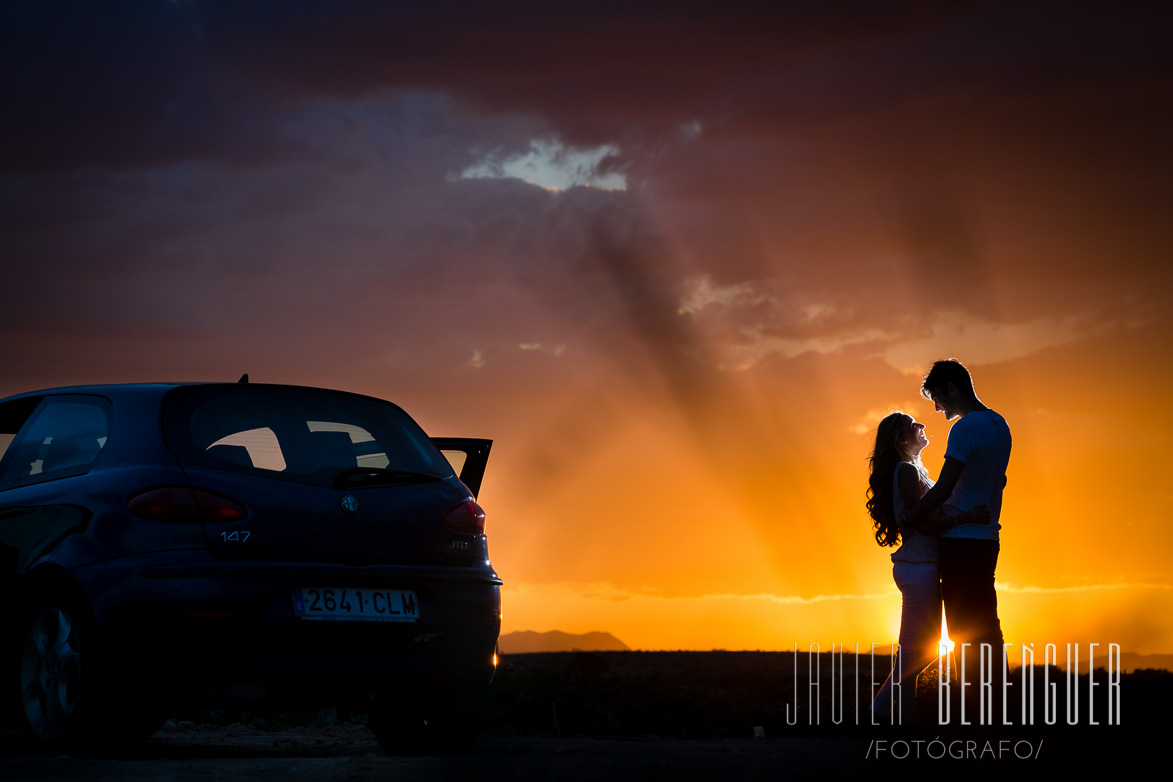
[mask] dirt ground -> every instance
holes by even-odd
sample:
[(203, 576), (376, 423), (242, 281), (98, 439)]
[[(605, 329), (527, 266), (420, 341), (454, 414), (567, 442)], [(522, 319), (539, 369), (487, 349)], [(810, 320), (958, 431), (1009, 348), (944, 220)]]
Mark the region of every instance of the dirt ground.
[(35, 757), (23, 753), (19, 734), (0, 734), (0, 780), (116, 780), (128, 782), (150, 782), (238, 780), (321, 780), (325, 782), (354, 782), (364, 780), (456, 780), (474, 779), (553, 780), (560, 782), (594, 782), (630, 779), (646, 780), (777, 779), (863, 764), (868, 742), (855, 739), (622, 740), (484, 737), (472, 754), (448, 758), (401, 758), (385, 756), (366, 727), (334, 725), (323, 729), (296, 728), (278, 732), (263, 732), (248, 726), (209, 727), (193, 726), (166, 729), (153, 737), (98, 756)]
[(915, 761), (906, 745), (902, 751), (889, 743), (886, 752), (877, 752), (873, 739), (860, 736), (809, 736), (695, 740), (665, 739), (520, 738), (489, 734), (471, 754), (457, 757), (398, 758), (385, 755), (365, 726), (336, 724), (320, 728), (301, 727), (272, 732), (241, 725), (220, 727), (181, 723), (169, 726), (150, 739), (89, 756), (37, 757), (29, 754), (19, 733), (0, 733), (0, 780), (117, 780), (121, 782), (214, 782), (218, 780), (320, 780), (327, 782), (494, 779), (515, 781), (552, 780), (559, 782), (620, 782), (624, 780), (738, 780), (828, 779), (831, 774), (888, 774), (916, 761), (920, 769), (965, 778), (970, 772), (995, 773), (1001, 778), (1033, 778), (1044, 769), (1118, 771), (1123, 758), (1135, 762), (1138, 755), (1165, 756), (1164, 747), (1101, 742), (1091, 751), (1078, 745), (1042, 745), (1037, 757), (1023, 759), (1006, 752), (981, 759), (926, 758)]
[[(156, 782), (238, 780), (319, 780), (335, 782), (490, 779), (505, 782), (625, 782), (632, 780), (749, 782), (769, 780), (908, 777), (910, 763), (920, 766), (913, 773), (964, 779), (1108, 779), (1167, 764), (1172, 732), (1166, 705), (1173, 696), (1173, 676), (1161, 671), (1125, 675), (1122, 725), (1086, 720), (1075, 726), (1012, 726), (995, 735), (949, 726), (927, 733), (834, 722), (830, 698), (813, 727), (806, 718), (790, 724), (780, 705), (796, 701), (793, 672), (798, 662), (784, 653), (624, 653), (525, 654), (509, 658), (499, 670), (487, 716), (487, 731), (474, 751), (459, 757), (389, 757), (379, 748), (363, 717), (337, 708), (300, 712), (180, 711), (151, 739), (77, 756), (38, 757), (21, 734), (0, 732), (0, 780), (96, 780)], [(765, 737), (752, 737), (757, 725)]]

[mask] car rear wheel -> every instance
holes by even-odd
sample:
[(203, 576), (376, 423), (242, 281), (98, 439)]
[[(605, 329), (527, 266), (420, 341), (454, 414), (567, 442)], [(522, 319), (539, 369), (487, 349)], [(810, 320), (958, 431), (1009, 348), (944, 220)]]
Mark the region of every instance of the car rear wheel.
[(32, 612), (24, 630), (22, 646), (20, 650), (19, 705), (25, 728), (45, 744), (64, 742), (76, 736), (83, 711), (83, 678), (85, 671), (82, 648), (86, 633), (80, 624), (78, 613), (61, 604), (44, 604)]
[(22, 728), (34, 741), (35, 749), (49, 753), (80, 748), (87, 749), (106, 744), (150, 736), (162, 726), (167, 713), (155, 699), (146, 695), (147, 687), (158, 682), (137, 682), (143, 692), (127, 685), (131, 679), (127, 671), (112, 669), (101, 655), (100, 639), (89, 613), (79, 601), (70, 599), (66, 589), (54, 596), (46, 596), (24, 615), (14, 652), (17, 690), (17, 714)]

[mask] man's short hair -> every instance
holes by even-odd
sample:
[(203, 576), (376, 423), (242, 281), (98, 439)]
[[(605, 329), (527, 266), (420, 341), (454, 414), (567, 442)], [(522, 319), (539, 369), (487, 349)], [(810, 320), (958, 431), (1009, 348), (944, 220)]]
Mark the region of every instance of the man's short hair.
[(941, 360), (934, 363), (929, 373), (925, 374), (921, 392), (923, 397), (931, 400), (934, 392), (944, 391), (950, 382), (959, 390), (970, 395), (975, 395), (971, 374), (958, 360), (952, 359)]

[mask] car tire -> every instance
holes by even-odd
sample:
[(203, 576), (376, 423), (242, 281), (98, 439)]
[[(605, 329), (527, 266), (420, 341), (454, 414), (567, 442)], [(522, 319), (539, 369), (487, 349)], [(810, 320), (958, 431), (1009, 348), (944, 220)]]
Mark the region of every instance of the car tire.
[(42, 750), (53, 751), (76, 746), (87, 739), (95, 678), (90, 668), (96, 658), (96, 636), (86, 614), (67, 599), (48, 598), (32, 605), (24, 615), (17, 634), (16, 661), (17, 713), (20, 726)]
[(382, 749), (389, 755), (403, 756), (456, 755), (470, 751), (475, 745), (483, 729), (488, 692), (487, 687), (474, 688), (467, 691), (442, 697), (421, 698), (406, 702), (389, 699), (377, 699), (369, 714), (369, 725)]
[(42, 587), (44, 595), (31, 603), (20, 619), (9, 659), (16, 672), (14, 680), (16, 726), (32, 739), (32, 746), (43, 753), (93, 749), (153, 735), (163, 726), (170, 713), (158, 698), (160, 693), (145, 689), (159, 684), (153, 679), (138, 684), (142, 691), (130, 685), (132, 672), (109, 665), (108, 652), (90, 612), (75, 590)]

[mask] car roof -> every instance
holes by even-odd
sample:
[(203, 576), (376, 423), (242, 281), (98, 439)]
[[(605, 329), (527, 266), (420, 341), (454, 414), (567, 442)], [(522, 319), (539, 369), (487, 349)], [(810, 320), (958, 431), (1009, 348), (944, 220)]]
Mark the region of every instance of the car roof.
[[(139, 394), (156, 392), (160, 394), (181, 385), (189, 385), (185, 383), (140, 383), (136, 384), (101, 384), (66, 386), (35, 390), (9, 396), (0, 401), (10, 401), (22, 398), (66, 394), (92, 394), (96, 393), (104, 395)], [(190, 385), (201, 385), (198, 383)]]
[(94, 394), (106, 396), (152, 396), (159, 397), (176, 388), (187, 387), (209, 386), (294, 389), (365, 398), (388, 404), (387, 400), (367, 395), (327, 388), (281, 384), (251, 383), (243, 383), (228, 381), (194, 381), (192, 382), (173, 382), (114, 384), (100, 384), (68, 386), (37, 390), (17, 394), (1, 399), (0, 402), (8, 402), (24, 398), (66, 394)]

